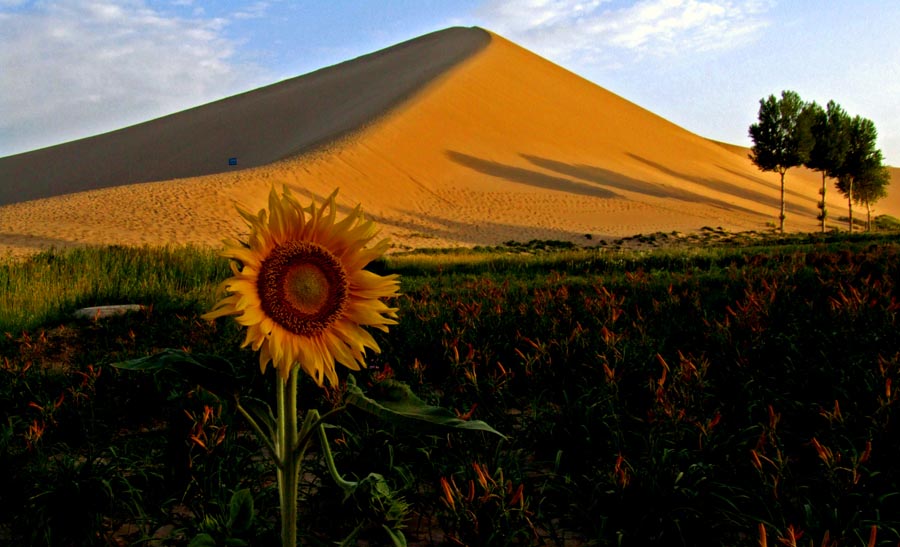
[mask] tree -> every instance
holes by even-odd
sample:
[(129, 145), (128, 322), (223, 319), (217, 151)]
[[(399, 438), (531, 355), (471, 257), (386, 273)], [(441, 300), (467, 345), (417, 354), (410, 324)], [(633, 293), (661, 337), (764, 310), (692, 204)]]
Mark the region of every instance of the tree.
[(778, 172), (781, 180), (781, 201), (779, 230), (784, 233), (785, 207), (785, 186), (784, 179), (786, 171), (791, 168), (802, 165), (807, 161), (812, 144), (811, 133), (807, 122), (807, 117), (801, 116), (804, 104), (797, 93), (792, 91), (783, 91), (780, 101), (773, 95), (761, 100), (758, 115), (758, 122), (750, 125), (749, 134), (753, 141), (750, 158), (761, 170)]
[(829, 101), (825, 110), (814, 102), (806, 106), (804, 110), (804, 115), (810, 128), (813, 144), (806, 162), (806, 167), (821, 172), (822, 176), (821, 198), (819, 203), (820, 213), (818, 218), (821, 222), (821, 231), (825, 233), (827, 216), (826, 201), (826, 177), (838, 178), (848, 150), (848, 130), (850, 119), (846, 112), (833, 101)]
[[(849, 231), (853, 232), (853, 202), (862, 203), (856, 195), (857, 187), (862, 187), (868, 184), (877, 186), (876, 182), (882, 178), (880, 171), (884, 170), (882, 152), (876, 148), (877, 131), (873, 122), (868, 119), (855, 116), (850, 122), (846, 130), (848, 148), (842, 165), (838, 172), (837, 190), (848, 198), (848, 223)], [(886, 186), (886, 182), (881, 186)]]
[(867, 215), (866, 222), (866, 230), (871, 231), (871, 205), (887, 195), (887, 188), (891, 178), (889, 169), (885, 166), (881, 165), (876, 168), (864, 174), (864, 176), (856, 181), (854, 192), (854, 202), (865, 206)]

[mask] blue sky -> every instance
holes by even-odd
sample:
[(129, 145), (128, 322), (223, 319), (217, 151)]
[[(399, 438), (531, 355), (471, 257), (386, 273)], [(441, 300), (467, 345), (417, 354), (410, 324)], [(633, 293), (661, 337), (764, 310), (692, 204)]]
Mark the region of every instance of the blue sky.
[(0, 0), (0, 157), (134, 124), (324, 67), (448, 26), (481, 25), (700, 135), (748, 146), (747, 128), (756, 118), (759, 99), (787, 88), (822, 104), (833, 98), (851, 114), (871, 118), (879, 131), (879, 144), (888, 163), (900, 166), (900, 3), (895, 0), (586, 0), (339, 0), (298, 2), (278, 0), (252, 2), (183, 0), (72, 0), (50, 1)]

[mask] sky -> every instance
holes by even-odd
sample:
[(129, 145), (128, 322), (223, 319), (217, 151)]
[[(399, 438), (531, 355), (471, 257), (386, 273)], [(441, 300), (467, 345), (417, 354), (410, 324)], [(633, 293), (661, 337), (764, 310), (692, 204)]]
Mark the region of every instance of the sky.
[(479, 26), (492, 31), (701, 136), (749, 147), (748, 127), (756, 120), (760, 99), (787, 89), (822, 105), (833, 99), (850, 114), (873, 120), (886, 163), (900, 166), (900, 2), (893, 0), (405, 0), (252, 1), (150, 0), (0, 0), (0, 156), (7, 156), (132, 125), (329, 66), (437, 30), (453, 26)]

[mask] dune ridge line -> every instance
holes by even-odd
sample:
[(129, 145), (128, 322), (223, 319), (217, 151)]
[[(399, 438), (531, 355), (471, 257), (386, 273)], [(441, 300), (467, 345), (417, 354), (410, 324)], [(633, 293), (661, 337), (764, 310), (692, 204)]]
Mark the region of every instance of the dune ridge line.
[[(778, 174), (761, 172), (749, 161), (747, 148), (706, 140), (495, 34), (479, 29), (448, 29), (360, 59), (399, 71), (370, 80), (359, 76), (360, 86), (333, 107), (349, 113), (325, 119), (311, 139), (266, 133), (266, 148), (279, 148), (260, 165), (190, 177), (102, 188), (0, 207), (0, 248), (26, 253), (44, 247), (83, 244), (185, 244), (218, 245), (223, 237), (240, 235), (246, 228), (234, 212), (235, 201), (251, 209), (264, 207), (269, 188), (285, 185), (305, 199), (326, 196), (339, 186), (338, 204), (343, 208), (362, 203), (368, 216), (376, 220), (397, 249), (495, 244), (510, 240), (553, 239), (585, 243), (643, 233), (698, 230), (707, 225), (734, 231), (770, 229), (778, 214)], [(820, 173), (794, 168), (787, 175), (787, 229), (815, 232)], [(837, 217), (846, 214), (846, 201), (830, 186), (828, 204), (832, 227), (844, 227)], [(876, 212), (900, 216), (900, 192), (895, 191), (876, 205)], [(352, 61), (309, 75), (344, 82), (344, 70), (359, 70)], [(263, 95), (252, 92), (213, 105), (238, 105)], [(300, 84), (291, 80), (265, 88), (270, 95)], [(430, 70), (428, 78), (417, 79), (421, 63)], [(400, 90), (392, 87), (395, 81), (417, 82)], [(204, 107), (173, 116), (193, 116)]]

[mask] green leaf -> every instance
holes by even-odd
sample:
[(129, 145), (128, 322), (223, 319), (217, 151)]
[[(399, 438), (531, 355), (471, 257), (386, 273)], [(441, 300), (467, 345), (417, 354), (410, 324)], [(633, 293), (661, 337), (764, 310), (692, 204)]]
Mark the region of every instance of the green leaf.
[(205, 533), (201, 533), (196, 536), (189, 542), (188, 547), (216, 547), (216, 543), (214, 539), (211, 535)]
[(253, 420), (260, 426), (264, 425), (271, 438), (275, 438), (276, 419), (272, 410), (271, 406), (264, 401), (252, 397), (242, 396), (237, 400), (238, 406), (248, 413)]
[(127, 370), (154, 371), (180, 366), (186, 364), (204, 369), (211, 368), (216, 364), (226, 364), (229, 369), (233, 368), (227, 360), (214, 355), (189, 353), (182, 350), (167, 348), (155, 354), (147, 356), (113, 364), (115, 367)]
[(113, 364), (114, 367), (125, 370), (159, 373), (174, 373), (191, 382), (199, 385), (218, 396), (231, 396), (239, 390), (241, 383), (237, 370), (231, 362), (219, 356), (208, 354), (196, 354), (174, 349), (166, 349), (156, 354)]
[(361, 524), (356, 526), (352, 532), (343, 540), (339, 544), (338, 542), (338, 547), (351, 547), (358, 544), (357, 541), (357, 537), (364, 526)]
[(398, 530), (394, 530), (387, 526), (383, 524), (382, 526), (385, 531), (389, 537), (392, 541), (395, 547), (407, 547), (407, 543), (403, 534)]
[(371, 396), (363, 392), (352, 376), (348, 376), (348, 387), (344, 401), (391, 423), (402, 424), (414, 423), (460, 430), (469, 430), (487, 432), (506, 437), (481, 420), (462, 420), (443, 407), (429, 405), (415, 395), (405, 383), (386, 379), (375, 386), (376, 395)]
[(228, 526), (233, 533), (241, 533), (249, 530), (253, 520), (254, 514), (254, 504), (252, 495), (249, 489), (242, 489), (234, 492), (230, 500)]

